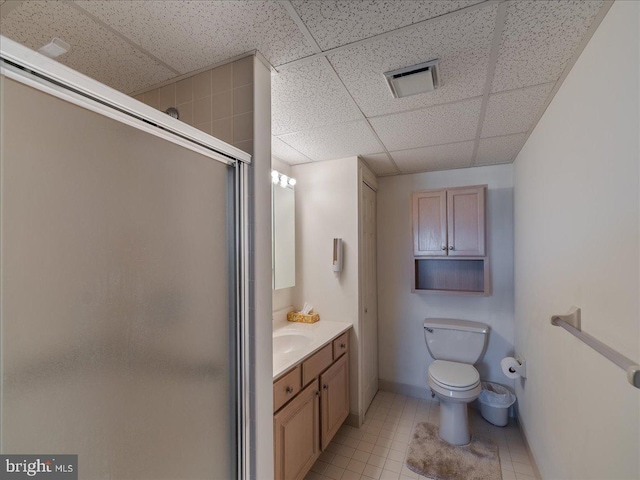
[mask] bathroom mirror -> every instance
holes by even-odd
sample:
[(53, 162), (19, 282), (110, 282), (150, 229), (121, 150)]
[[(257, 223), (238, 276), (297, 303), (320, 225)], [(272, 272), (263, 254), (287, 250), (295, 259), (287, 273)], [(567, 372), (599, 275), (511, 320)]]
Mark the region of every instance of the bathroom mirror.
[(273, 289), (276, 290), (295, 286), (295, 197), (293, 188), (291, 186), (283, 187), (279, 184), (272, 184), (272, 225), (273, 229), (272, 256)]

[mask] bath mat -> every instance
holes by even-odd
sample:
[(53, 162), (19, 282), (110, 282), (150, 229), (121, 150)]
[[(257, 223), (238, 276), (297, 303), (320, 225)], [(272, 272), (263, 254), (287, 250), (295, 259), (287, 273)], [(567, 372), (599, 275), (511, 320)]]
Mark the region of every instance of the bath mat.
[(438, 426), (424, 422), (416, 425), (409, 447), (406, 464), (409, 469), (418, 474), (437, 480), (502, 480), (498, 449), (497, 445), (489, 439), (479, 438), (472, 435), (470, 444), (463, 446), (453, 446), (440, 439), (438, 435)]

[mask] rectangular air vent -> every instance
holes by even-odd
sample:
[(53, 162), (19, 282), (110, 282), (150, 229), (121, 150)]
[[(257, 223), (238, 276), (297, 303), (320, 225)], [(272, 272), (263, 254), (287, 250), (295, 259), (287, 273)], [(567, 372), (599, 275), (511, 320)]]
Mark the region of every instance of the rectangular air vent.
[(399, 98), (432, 91), (440, 86), (440, 82), (438, 72), (438, 65), (439, 59), (435, 59), (430, 61), (407, 67), (383, 73), (394, 97)]

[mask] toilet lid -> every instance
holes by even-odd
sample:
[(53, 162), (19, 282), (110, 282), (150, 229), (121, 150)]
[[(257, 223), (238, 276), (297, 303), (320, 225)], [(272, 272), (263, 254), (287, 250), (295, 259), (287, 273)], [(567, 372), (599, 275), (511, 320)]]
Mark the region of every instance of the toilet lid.
[(472, 365), (441, 360), (435, 360), (429, 367), (429, 373), (434, 380), (443, 385), (450, 386), (456, 388), (467, 387), (476, 385), (480, 379), (478, 371)]

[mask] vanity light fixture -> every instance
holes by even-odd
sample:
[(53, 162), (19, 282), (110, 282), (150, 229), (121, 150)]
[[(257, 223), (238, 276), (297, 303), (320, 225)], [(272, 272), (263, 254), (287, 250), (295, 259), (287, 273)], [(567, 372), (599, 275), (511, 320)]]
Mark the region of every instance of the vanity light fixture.
[(295, 178), (290, 177), (275, 170), (271, 170), (271, 180), (274, 185), (279, 185), (283, 188), (292, 188), (296, 183)]

